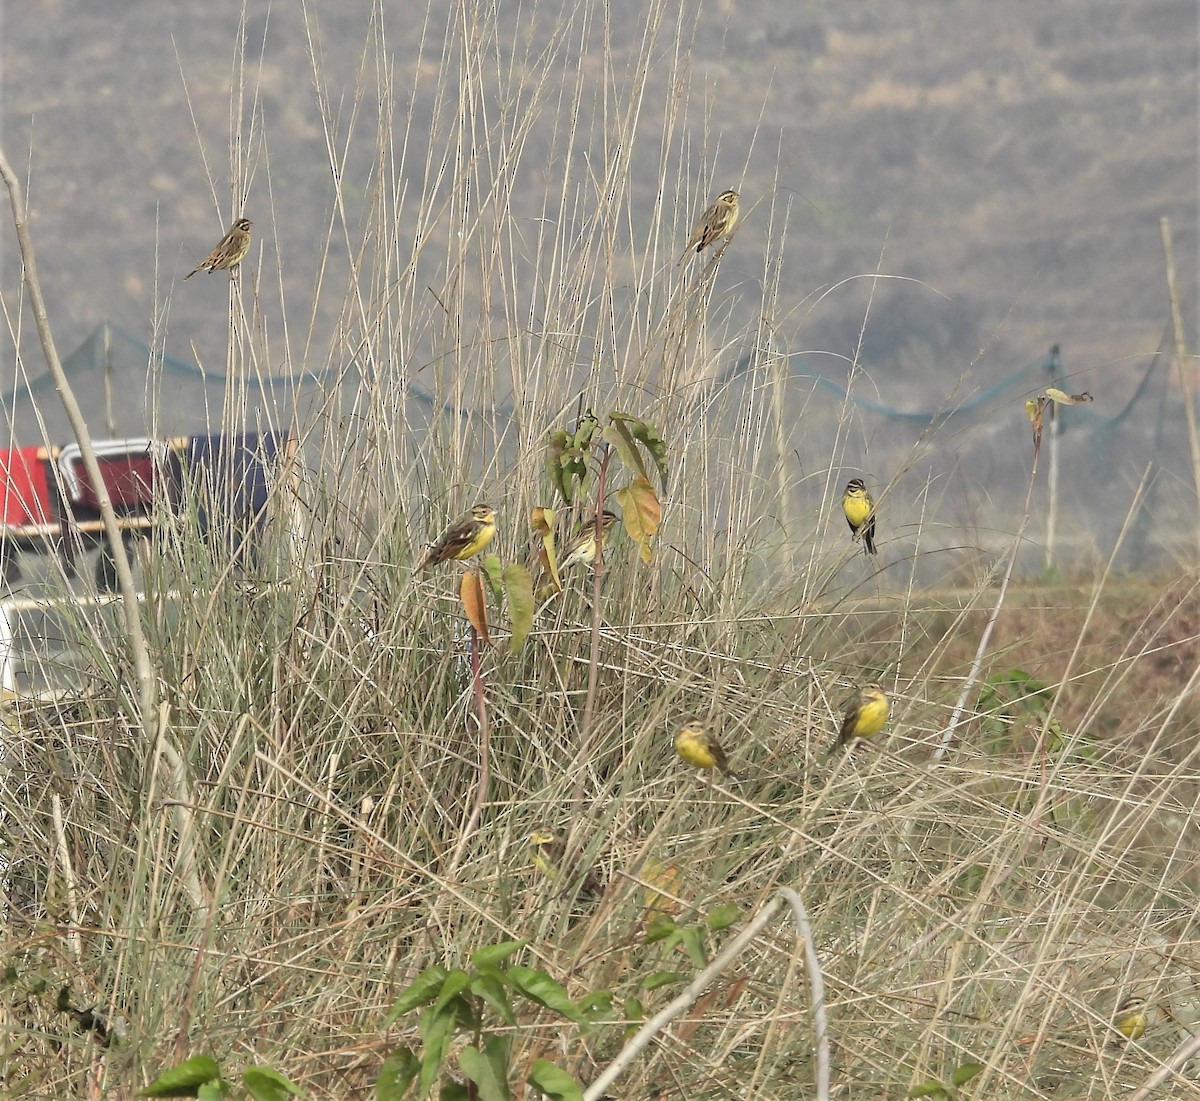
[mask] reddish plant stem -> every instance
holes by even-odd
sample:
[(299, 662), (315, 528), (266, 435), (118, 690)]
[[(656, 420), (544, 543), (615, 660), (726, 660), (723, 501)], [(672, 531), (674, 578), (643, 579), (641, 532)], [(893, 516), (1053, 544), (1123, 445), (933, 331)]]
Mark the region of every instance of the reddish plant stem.
[(451, 857), (447, 875), (452, 876), (457, 868), (468, 841), (477, 829), (486, 800), (490, 779), (490, 729), (486, 704), (485, 685), (481, 670), (481, 640), (473, 624), (470, 628), (470, 647), (472, 679), (480, 739), (478, 778), (476, 793), (472, 809)]
[[(601, 532), (607, 473), (612, 451), (607, 446), (599, 470), (594, 520), (596, 527), (596, 552), (593, 564), (593, 589), (588, 686), (581, 729), (579, 750), (581, 761), (587, 761), (590, 746), (598, 683), (600, 636), (600, 601), (603, 566), (603, 558)], [(577, 771), (575, 798), (580, 799), (583, 793), (583, 769)]]

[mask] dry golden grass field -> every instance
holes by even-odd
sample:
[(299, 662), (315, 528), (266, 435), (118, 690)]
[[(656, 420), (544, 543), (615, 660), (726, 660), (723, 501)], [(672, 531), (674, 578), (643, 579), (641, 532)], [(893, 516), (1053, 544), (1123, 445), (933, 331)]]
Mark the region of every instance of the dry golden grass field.
[[(1015, 430), (994, 438), (1019, 480), (988, 488), (987, 541), (928, 518), (899, 470), (879, 479), (879, 560), (851, 541), (838, 505), (846, 472), (862, 469), (860, 420), (850, 399), (820, 417), (784, 394), (772, 324), (802, 316), (807, 294), (779, 276), (787, 202), (746, 196), (751, 230), (679, 264), (693, 222), (738, 165), (698, 169), (718, 156), (685, 122), (699, 112), (715, 135), (722, 104), (689, 68), (690, 30), (657, 5), (584, 4), (514, 40), (483, 4), (427, 31), (421, 117), (393, 66), (385, 18), (372, 21), (353, 95), (334, 94), (315, 39), (303, 73), (321, 105), (314, 141), (330, 178), (320, 257), (252, 252), (238, 274), (193, 278), (227, 387), (220, 425), (245, 430), (245, 386), (286, 366), (318, 378), (303, 407), (282, 396), (274, 412), (296, 443), (272, 481), (268, 522), (240, 556), (198, 522), (199, 505), (158, 510), (148, 536), (117, 555), (119, 600), (96, 612), (87, 582), (45, 572), (78, 673), (67, 693), (5, 694), (0, 731), (0, 1093), (13, 1098), (184, 1096), (662, 1099), (1185, 1099), (1197, 1096), (1200, 952), (1199, 711), (1200, 583), (1186, 526), (1174, 566), (1150, 579), (1069, 558), (1039, 579), (1028, 566), (1048, 456), (1014, 396)], [(238, 39), (233, 56), (229, 154), (196, 134), (221, 209), (260, 203), (294, 171), (272, 148), (255, 90), (276, 72)], [(55, 209), (25, 219), (18, 148), (2, 149), (28, 280), (3, 298), (15, 346), (40, 318), (29, 259)], [(445, 525), (479, 501), (497, 508), (497, 533), (481, 557), (414, 570)], [(545, 533), (576, 534), (601, 507), (621, 514), (597, 561), (552, 577)], [(873, 681), (892, 699), (884, 732), (831, 754), (848, 697)], [(739, 779), (692, 769), (672, 752), (673, 734), (691, 716), (715, 730)], [(930, 434), (918, 455), (933, 473), (954, 468), (964, 435)], [(715, 381), (749, 332), (754, 352), (737, 395)], [(301, 281), (323, 305), (290, 327), (287, 290)], [(854, 322), (868, 340), (879, 287), (865, 285)], [(796, 469), (803, 437), (830, 441), (818, 464)], [(1173, 505), (1187, 515), (1195, 491), (1172, 474)], [(869, 387), (856, 354), (846, 355), (846, 388)], [(158, 352), (170, 327), (167, 296), (153, 313)], [(351, 124), (361, 103), (378, 122), (364, 135)], [(612, 34), (627, 54), (580, 47)], [(276, 215), (253, 214), (260, 244)], [(367, 182), (342, 186), (350, 162)]]

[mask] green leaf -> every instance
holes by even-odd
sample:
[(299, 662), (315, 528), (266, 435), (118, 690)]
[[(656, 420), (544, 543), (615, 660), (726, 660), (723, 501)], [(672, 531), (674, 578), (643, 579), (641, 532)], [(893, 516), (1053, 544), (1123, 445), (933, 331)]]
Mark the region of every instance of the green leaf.
[(660, 943), (664, 956), (672, 953), (682, 944), (684, 937), (683, 928), (678, 928)]
[(472, 976), (460, 969), (455, 969), (447, 974), (432, 1009), (435, 1014), (439, 1013), (452, 1003), (461, 1003), (459, 995), (471, 985)]
[(531, 1066), (526, 1081), (554, 1101), (583, 1101), (584, 1095), (581, 1089), (574, 1079), (560, 1068), (544, 1059), (535, 1059)]
[(500, 975), (496, 971), (489, 970), (477, 974), (471, 983), (471, 992), (482, 999), (495, 1010), (508, 1025), (516, 1026), (516, 1018), (508, 998), (507, 990)]
[(648, 993), (667, 985), (681, 981), (684, 977), (681, 973), (670, 971), (658, 971), (644, 978), (639, 985)]
[(1011, 714), (1013, 705), (1019, 705), (1025, 710), (1035, 715), (1044, 714), (1053, 698), (1053, 689), (1024, 670), (1014, 668), (993, 675), (987, 679), (977, 702), (977, 711), (1002, 710)]
[(564, 451), (570, 442), (570, 438), (565, 431), (559, 430), (549, 434), (546, 446), (546, 468), (551, 482), (551, 486), (568, 504), (571, 500), (565, 478), (562, 457)]
[(915, 1086), (910, 1089), (905, 1097), (912, 1099), (924, 1097), (932, 1097), (947, 1098), (947, 1093), (946, 1088), (939, 1082), (932, 1080)]
[(503, 569), (499, 557), (494, 553), (488, 553), (482, 558), (483, 574), (492, 594), (493, 599), (498, 605), (501, 600), (503, 592), (502, 581)]
[(588, 409), (583, 413), (577, 425), (573, 438), (574, 447), (585, 450), (592, 446), (594, 436), (599, 425), (599, 421), (592, 410)]
[(716, 907), (709, 913), (706, 919), (706, 923), (710, 930), (720, 931), (736, 923), (741, 917), (740, 907), (735, 903), (728, 903)]
[(214, 1081), (220, 1082), (220, 1067), (211, 1056), (202, 1055), (193, 1057), (162, 1074), (140, 1092), (138, 1096), (155, 1097), (195, 1097), (201, 1086)]
[(666, 459), (666, 444), (653, 426), (642, 419), (628, 414), (615, 411), (609, 414), (610, 420), (616, 424), (625, 424), (631, 437), (641, 443), (652, 458), (660, 478), (660, 484), (665, 485), (668, 475), (668, 469)]
[(614, 996), (610, 990), (602, 989), (590, 993), (577, 1001), (577, 1007), (592, 1021), (612, 1017)]
[(563, 451), (560, 460), (562, 471), (562, 482), (566, 490), (564, 494), (565, 500), (571, 504), (578, 495), (578, 488), (586, 482), (588, 474), (587, 457), (579, 448), (569, 447)]
[(647, 924), (644, 936), (645, 944), (652, 944), (665, 939), (676, 931), (676, 923), (670, 915), (658, 914)]
[(198, 1101), (224, 1101), (230, 1094), (229, 1084), (218, 1078), (199, 1086), (195, 1095)]
[(648, 481), (648, 472), (643, 462), (630, 429), (621, 416), (617, 415), (605, 429), (604, 438), (613, 445), (623, 464), (638, 478)]
[(389, 1027), (402, 1015), (416, 1008), (430, 1003), (436, 999), (449, 972), (439, 966), (434, 966), (420, 973), (401, 994), (384, 1021), (384, 1028)]
[(269, 1066), (254, 1065), (243, 1070), (242, 1079), (243, 1085), (257, 1101), (283, 1101), (292, 1096), (302, 1096), (302, 1091), (284, 1075)]
[(586, 1019), (568, 996), (564, 988), (544, 972), (517, 965), (513, 965), (506, 971), (505, 978), (508, 983), (527, 999), (555, 1012), (572, 1021), (582, 1022)]
[(490, 1034), (485, 1041), (485, 1048), (483, 1052), (472, 1046), (463, 1047), (457, 1059), (463, 1072), (477, 1087), (480, 1101), (511, 1101), (511, 1092), (507, 1080), (510, 1046), (508, 1038)]
[(687, 926), (680, 930), (682, 943), (695, 966), (702, 967), (708, 963), (704, 945), (704, 933), (700, 926)]
[(1099, 761), (1100, 755), (1098, 751), (1091, 746), (1090, 740), (1087, 736), (1079, 735), (1080, 741), (1075, 745), (1073, 750), (1074, 756), (1080, 760), (1093, 763)]
[(621, 1034), (621, 1042), (625, 1043), (638, 1032), (645, 1017), (645, 1012), (643, 1004), (640, 999), (634, 996), (625, 998), (624, 1007), (624, 1017), (627, 1023)]
[(461, 1000), (449, 1002), (440, 1012), (430, 1008), (422, 1017), (419, 1029), (424, 1045), (417, 1091), (417, 1098), (426, 1098), (442, 1070), (455, 1029), (459, 1023), (457, 1010), (461, 1008)]
[(960, 1088), (982, 1072), (984, 1068), (982, 1063), (970, 1061), (962, 1064), (953, 1072), (951, 1080), (953, 1085), (957, 1088)]
[(440, 1101), (473, 1101), (471, 1089), (468, 1085), (449, 1080), (443, 1084), (438, 1096)]
[(1046, 726), (1046, 751), (1053, 757), (1063, 756), (1079, 760), (1099, 760), (1099, 754), (1091, 747), (1087, 734), (1074, 734), (1064, 727), (1054, 716)]
[(546, 461), (552, 485), (569, 505), (573, 503), (589, 479), (589, 460), (594, 447), (596, 431), (599, 422), (590, 410), (583, 414), (571, 430), (552, 432), (548, 439)]
[(409, 1048), (403, 1047), (389, 1054), (381, 1065), (375, 1087), (375, 1101), (400, 1101), (420, 1070), (420, 1062)]
[(531, 575), (523, 565), (512, 563), (503, 570), (503, 583), (508, 605), (511, 627), (510, 649), (514, 654), (521, 650), (533, 624), (535, 605)]

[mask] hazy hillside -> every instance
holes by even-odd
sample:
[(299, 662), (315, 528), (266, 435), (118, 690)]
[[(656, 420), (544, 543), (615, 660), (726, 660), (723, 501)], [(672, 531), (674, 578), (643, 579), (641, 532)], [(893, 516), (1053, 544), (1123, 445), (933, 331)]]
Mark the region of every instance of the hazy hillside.
[[(775, 335), (813, 369), (842, 378), (860, 340), (873, 396), (900, 409), (935, 407), (954, 385), (966, 396), (1062, 344), (1068, 370), (1110, 413), (1128, 397), (1168, 318), (1158, 218), (1171, 217), (1189, 314), (1197, 299), (1197, 15), (1191, 0), (972, 3), (967, 0), (829, 5), (778, 0), (712, 2), (688, 9), (679, 26), (649, 4), (611, 3), (612, 25), (576, 9), (506, 7), (494, 61), (499, 102), (519, 88), (524, 68), (545, 47), (561, 51), (564, 88), (580, 78), (594, 85), (595, 116), (578, 118), (581, 154), (567, 164), (545, 159), (559, 120), (546, 93), (514, 169), (513, 231), (533, 240), (547, 187), (566, 171), (591, 188), (589, 150), (603, 146), (602, 112), (619, 106), (638, 74), (600, 65), (601, 46), (632, 62), (645, 34), (658, 37), (633, 158), (636, 188), (653, 204), (663, 167), (682, 163), (693, 194), (663, 196), (683, 234), (695, 202), (732, 180), (753, 208), (722, 266), (717, 290), (733, 331), (753, 328), (765, 269), (780, 251), (782, 316), (767, 319)], [(239, 6), (46, 0), (6, 7), (3, 30), (3, 137), (8, 155), (28, 170), (42, 274), (64, 354), (105, 317), (149, 339), (155, 325), (172, 355), (220, 364), (225, 346), (223, 278), (179, 280), (215, 242), (230, 217), (228, 132)], [(367, 233), (365, 196), (380, 181), (374, 151), (377, 126), (389, 124), (412, 165), (426, 162), (421, 141), (455, 106), (432, 102), (432, 72), (463, 47), (456, 16), (387, 4), (383, 25), (393, 84), (407, 117), (376, 118), (378, 68), (370, 2), (312, 5), (307, 27), (301, 6), (250, 2), (243, 122), (249, 213), (261, 243), (262, 306), (273, 369), (291, 370), (322, 357), (333, 341), (343, 303), (345, 242)], [(317, 271), (335, 204), (319, 98), (333, 120), (348, 218), (361, 235), (334, 233), (328, 271)], [(885, 433), (866, 427), (862, 461), (885, 481), (893, 463)], [(660, 151), (662, 116), (683, 110), (685, 139)], [(408, 210), (418, 206), (425, 180), (413, 171), (400, 181)], [(8, 261), (1, 287), (15, 304), (19, 271)], [(676, 35), (692, 45), (690, 60), (675, 57)], [(645, 250), (636, 225), (628, 229), (631, 251)], [(479, 140), (486, 140), (489, 104), (482, 103)], [(216, 187), (218, 211), (206, 180), (205, 157)], [(912, 281), (872, 282), (874, 271)]]

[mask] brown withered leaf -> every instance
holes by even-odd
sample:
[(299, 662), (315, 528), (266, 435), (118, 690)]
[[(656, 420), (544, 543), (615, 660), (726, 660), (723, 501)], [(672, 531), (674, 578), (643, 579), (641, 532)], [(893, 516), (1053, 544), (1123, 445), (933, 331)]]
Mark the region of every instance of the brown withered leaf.
[(485, 596), (481, 579), (477, 571), (471, 570), (463, 573), (460, 589), (460, 598), (468, 619), (484, 643), (490, 644)]

